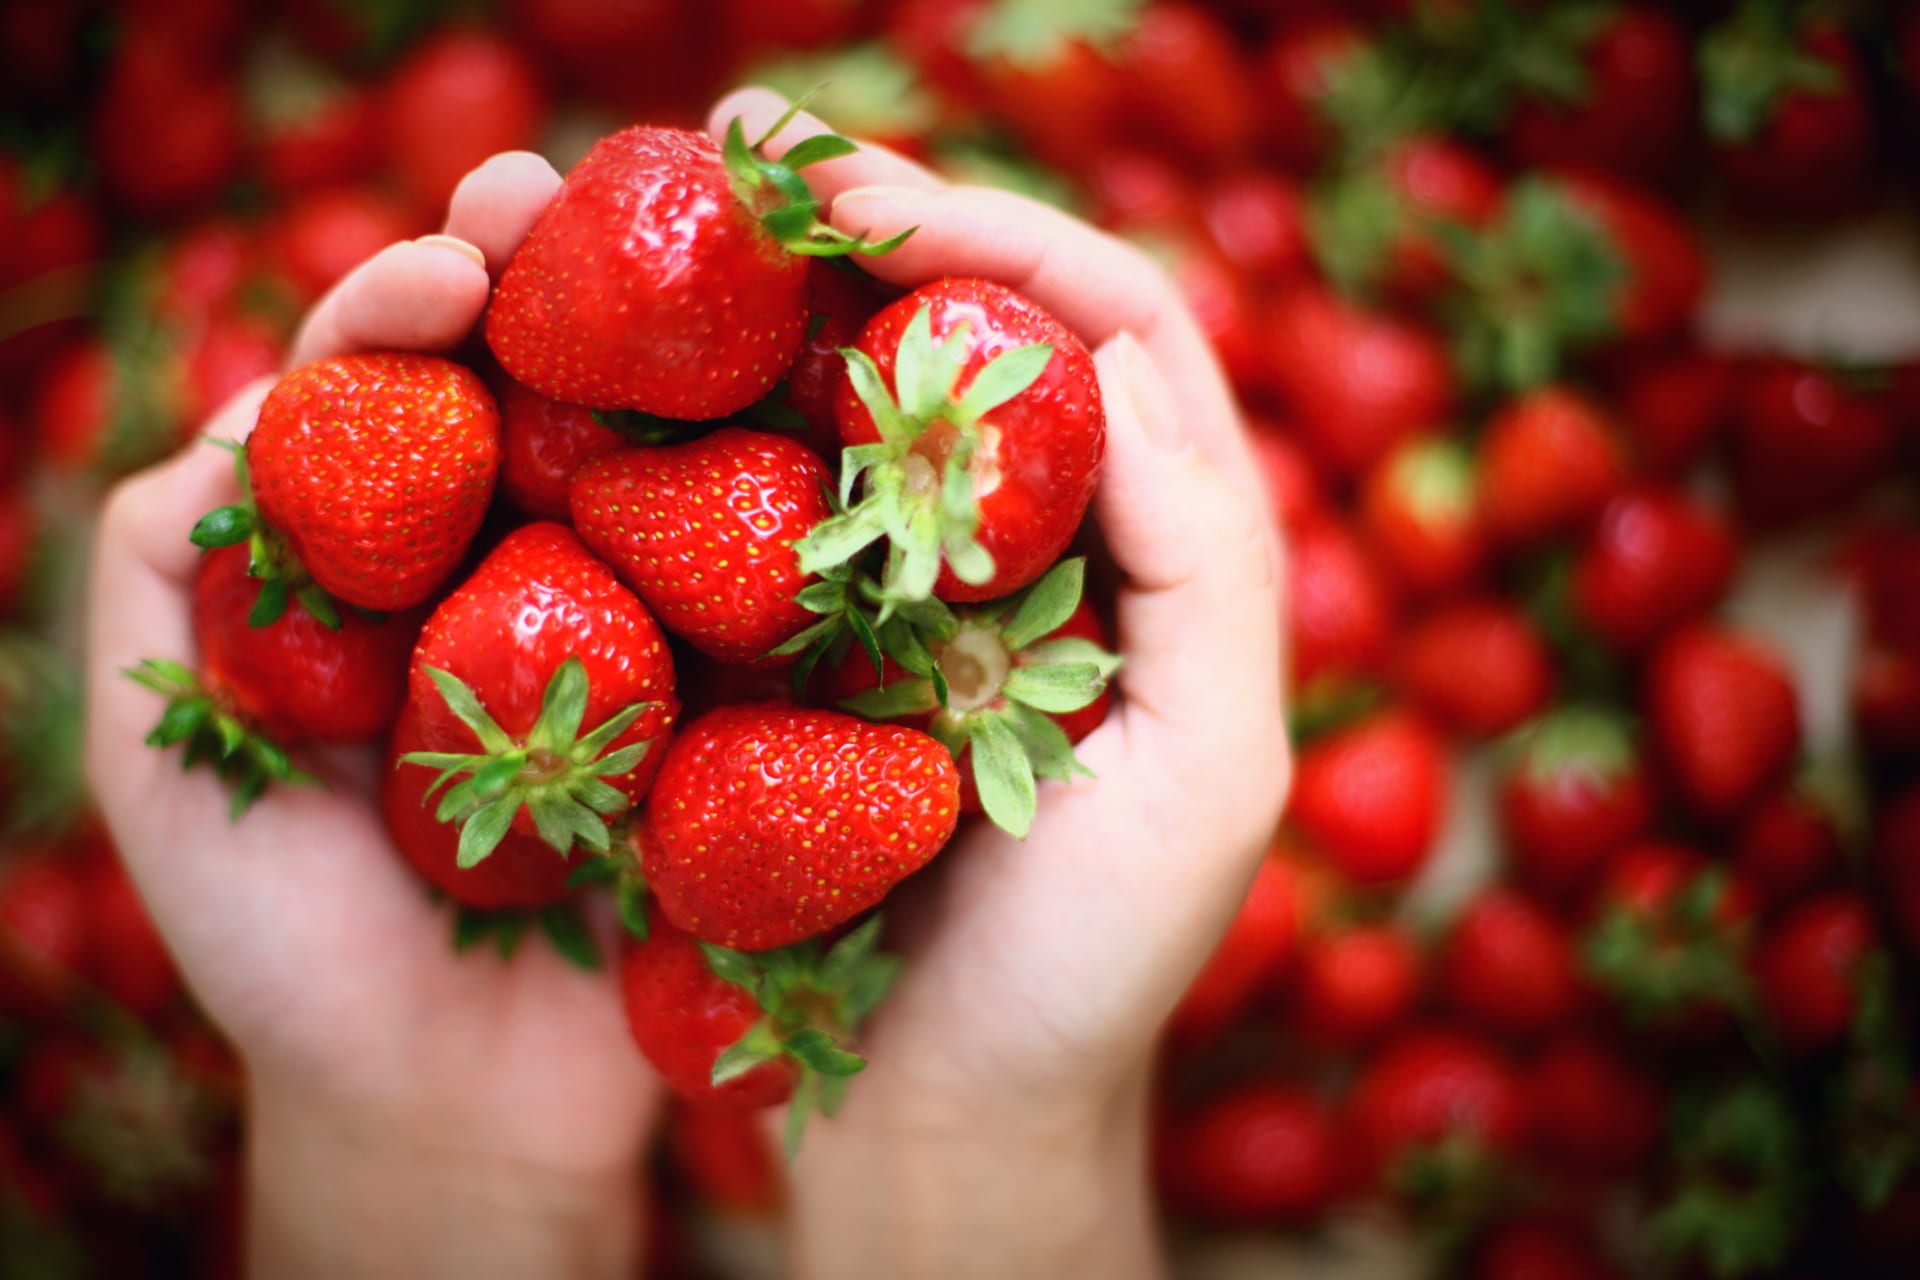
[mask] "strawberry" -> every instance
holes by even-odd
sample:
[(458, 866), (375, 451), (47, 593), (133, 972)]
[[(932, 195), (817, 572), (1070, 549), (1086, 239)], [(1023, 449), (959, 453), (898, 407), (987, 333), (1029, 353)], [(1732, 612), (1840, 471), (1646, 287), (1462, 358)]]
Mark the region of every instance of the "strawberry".
[(176, 421), (181, 429), (181, 442), (237, 393), (256, 380), (279, 372), (283, 364), (284, 344), (273, 323), (235, 308), (212, 312), (179, 335)]
[(1624, 480), (1620, 443), (1613, 422), (1598, 405), (1568, 388), (1549, 387), (1512, 400), (1488, 421), (1479, 444), (1481, 512), (1490, 535), (1510, 549), (1526, 549), (1565, 535), (1579, 534), (1595, 520)]
[(1085, 772), (1070, 750), (1103, 722), (1111, 699), (1106, 686), (1121, 659), (1106, 649), (1106, 630), (1082, 597), (1084, 558), (1064, 560), (1029, 589), (1004, 601), (950, 611), (933, 602), (911, 607), (913, 635), (908, 637), (892, 622), (882, 627), (879, 642), (891, 652), (877, 674), (866, 652), (852, 648), (832, 672), (831, 692), (843, 708), (870, 719), (895, 720), (926, 731), (945, 745), (963, 770), (962, 805), (967, 812), (982, 811), (1003, 830), (1023, 839), (1035, 814), (1037, 779), (1067, 780)]
[(381, 105), (382, 132), (387, 148), (387, 169), (400, 181), (419, 208), (438, 217), (463, 177), (495, 153), (534, 148), (547, 115), (547, 100), (536, 68), (517, 42), (501, 32), (457, 28), (439, 31), (413, 46), (389, 76)]
[(1759, 529), (1775, 529), (1843, 511), (1877, 482), (1893, 459), (1895, 439), (1884, 410), (1872, 396), (1851, 389), (1833, 375), (1785, 357), (1759, 361), (1744, 371), (1735, 399), (1727, 448), (1736, 504), (1744, 521)]
[(1192, 1112), (1171, 1118), (1158, 1158), (1161, 1183), (1169, 1199), (1190, 1215), (1217, 1224), (1267, 1227), (1277, 1223), (1311, 1223), (1331, 1205), (1339, 1188), (1339, 1137), (1335, 1119), (1317, 1097), (1280, 1082), (1256, 1081), (1229, 1089)]
[(745, 140), (736, 121), (723, 150), (701, 133), (634, 125), (602, 140), (575, 166), (500, 278), (487, 318), (486, 339), (508, 375), (550, 398), (597, 408), (627, 408), (676, 419), (707, 420), (732, 414), (760, 399), (779, 381), (798, 353), (807, 323), (807, 256), (884, 251), (823, 227), (797, 169), (853, 150), (853, 144), (830, 135), (802, 143), (782, 162), (769, 161)]
[(1800, 713), (1794, 685), (1779, 658), (1769, 649), (1737, 633), (1702, 622), (1674, 633), (1651, 653), (1646, 672), (1647, 721), (1652, 745), (1670, 769), (1678, 794), (1696, 814), (1711, 821), (1732, 818), (1784, 777), (1800, 739)]
[(1920, 653), (1875, 645), (1860, 655), (1852, 678), (1851, 711), (1854, 729), (1866, 750), (1876, 758), (1902, 760), (1920, 756)]
[(1525, 166), (1570, 165), (1596, 169), (1668, 188), (1685, 176), (1697, 137), (1697, 89), (1688, 32), (1678, 17), (1650, 4), (1626, 4), (1608, 9), (1591, 25), (1573, 58), (1553, 66), (1553, 74), (1523, 94), (1507, 124), (1503, 142), (1508, 153)]
[(96, 338), (85, 338), (60, 352), (40, 380), (32, 409), (32, 425), (39, 457), (55, 472), (120, 474), (153, 460), (174, 443), (178, 425), (163, 369), (162, 354), (137, 343), (129, 347), (111, 346)]
[(1363, 536), (1400, 587), (1410, 595), (1430, 599), (1454, 595), (1471, 585), (1484, 569), (1489, 555), (1480, 517), (1475, 464), (1471, 452), (1458, 440), (1444, 436), (1419, 437), (1404, 443), (1368, 472), (1361, 490), (1359, 514)]
[(891, 543), (882, 588), (891, 599), (969, 601), (999, 598), (1034, 581), (1059, 557), (1079, 525), (1099, 478), (1105, 443), (1105, 420), (1090, 353), (1079, 339), (1052, 317), (1010, 289), (983, 281), (950, 279), (923, 286), (878, 312), (848, 354), (848, 378), (840, 388), (837, 415), (846, 452), (839, 484), (845, 502), (864, 478), (866, 495), (844, 514), (822, 524), (800, 545), (801, 567), (813, 573), (840, 563), (885, 534)]
[(1410, 935), (1395, 925), (1352, 925), (1306, 936), (1301, 950), (1292, 1023), (1315, 1042), (1347, 1049), (1376, 1040), (1404, 1021), (1414, 1005), (1420, 989), (1420, 958)]
[(316, 63), (287, 50), (269, 48), (253, 61), (246, 76), (247, 120), (260, 174), (272, 191), (287, 197), (333, 185), (358, 181), (368, 177), (379, 159), (381, 116), (375, 95), (362, 86), (340, 78)]
[[(541, 63), (556, 80), (633, 119), (670, 109), (685, 112), (688, 103), (709, 101), (721, 85), (719, 26), (710, 14), (673, 5), (597, 0), (514, 0), (507, 8), (513, 31), (540, 55)], [(633, 73), (643, 60), (649, 71), (645, 76)]]
[(1338, 476), (1360, 475), (1403, 441), (1441, 425), (1453, 411), (1457, 386), (1445, 351), (1438, 338), (1419, 324), (1345, 302), (1325, 287), (1302, 284), (1276, 302), (1269, 320), (1271, 374), (1305, 445)]
[(1675, 477), (1685, 473), (1718, 443), (1729, 422), (1736, 391), (1736, 362), (1721, 355), (1689, 346), (1631, 363), (1619, 376), (1614, 390), (1620, 419), (1641, 469), (1657, 476)]
[(1666, 1101), (1661, 1083), (1626, 1051), (1576, 1031), (1551, 1041), (1528, 1066), (1525, 1081), (1529, 1117), (1527, 1129), (1531, 1148), (1556, 1171), (1612, 1178), (1629, 1178), (1644, 1166), (1661, 1138)]
[[(1440, 827), (1446, 801), (1446, 760), (1437, 736), (1416, 714), (1390, 707), (1306, 744), (1299, 755), (1289, 819), (1342, 874), (1362, 885), (1408, 880), (1423, 867)], [(1382, 795), (1395, 797), (1392, 805), (1378, 803)]]
[(819, 935), (876, 904), (893, 885), (929, 861), (952, 835), (959, 817), (959, 774), (945, 748), (925, 734), (898, 726), (872, 725), (838, 713), (764, 704), (719, 708), (687, 726), (668, 749), (641, 826), (641, 865), (648, 884), (668, 920), (703, 940), (754, 952)]
[(1487, 228), (1501, 211), (1504, 193), (1498, 175), (1470, 149), (1437, 135), (1415, 135), (1394, 141), (1376, 160), (1324, 188), (1308, 219), (1317, 260), (1329, 277), (1349, 292), (1379, 292), (1410, 305), (1433, 300), (1452, 280), (1451, 257), (1444, 248), (1444, 236)]
[(1524, 1219), (1502, 1223), (1485, 1233), (1474, 1246), (1470, 1268), (1464, 1273), (1472, 1280), (1618, 1280), (1621, 1275), (1586, 1231), (1557, 1221)]
[(1240, 169), (1216, 178), (1199, 192), (1199, 215), (1210, 243), (1238, 271), (1266, 286), (1292, 284), (1313, 268), (1306, 223), (1306, 206), (1299, 186), (1283, 176), (1256, 169)]
[(1565, 1026), (1585, 1002), (1573, 947), (1562, 925), (1538, 905), (1516, 892), (1494, 888), (1474, 898), (1454, 921), (1437, 959), (1438, 986), (1453, 1011), (1489, 1032), (1518, 1038), (1538, 1036)]
[(1413, 624), (1401, 637), (1393, 668), (1395, 689), (1412, 705), (1455, 733), (1490, 738), (1506, 732), (1543, 711), (1552, 693), (1556, 673), (1544, 640), (1524, 612), (1494, 599), (1475, 599), (1444, 606)]
[(672, 660), (658, 626), (639, 600), (563, 526), (533, 523), (511, 533), (429, 617), (413, 655), (408, 706), (416, 716), (421, 746), (404, 760), (470, 776), (443, 796), (437, 816), (462, 822), (458, 858), (463, 869), (484, 858), (508, 831), (539, 837), (564, 857), (576, 842), (599, 854), (609, 850), (605, 819), (623, 812), (643, 797), (663, 759), (659, 749), (677, 714)]
[(364, 186), (335, 186), (304, 194), (289, 204), (262, 229), (262, 259), (273, 281), (289, 292), (294, 305), (303, 307), (318, 299), (339, 280), (382, 249), (424, 231), (415, 216), (391, 196)]
[(1625, 271), (1613, 297), (1612, 321), (1618, 339), (1643, 343), (1675, 337), (1689, 326), (1706, 287), (1706, 269), (1698, 239), (1678, 211), (1664, 200), (1625, 181), (1589, 172), (1564, 172), (1555, 179), (1565, 200), (1602, 232)]
[(1302, 886), (1295, 866), (1277, 850), (1264, 858), (1232, 922), (1198, 975), (1189, 986), (1169, 1022), (1169, 1032), (1177, 1041), (1200, 1042), (1216, 1037), (1238, 1019), (1262, 992), (1273, 989), (1291, 966), (1298, 949)]
[(600, 423), (592, 409), (551, 400), (503, 376), (495, 383), (502, 426), (503, 456), (499, 480), (502, 492), (519, 510), (538, 520), (565, 521), (571, 519), (570, 488), (573, 477), (585, 463), (601, 455), (619, 450), (627, 443), (622, 433)]
[(35, 553), (42, 540), (42, 517), (23, 487), (9, 485), (0, 491), (0, 617), (13, 616), (19, 609), (31, 577)]
[(209, 204), (239, 173), (244, 142), (240, 94), (232, 74), (169, 38), (128, 41), (112, 57), (94, 111), (90, 141), (106, 185), (118, 201), (140, 216), (162, 218), (190, 213)]
[(56, 848), (43, 851), (16, 850), (0, 873), (0, 1010), (13, 1017), (30, 1017), (56, 1011), (71, 994), (72, 976), (80, 972), (90, 942), (88, 888), (79, 860), (61, 856)]
[(1847, 867), (1849, 841), (1859, 817), (1858, 781), (1840, 772), (1811, 769), (1757, 801), (1746, 813), (1732, 839), (1731, 858), (1735, 868), (1767, 907), (1780, 908), (1840, 879)]
[(1249, 424), (1248, 441), (1269, 502), (1273, 524), (1291, 538), (1301, 533), (1308, 524), (1326, 519), (1320, 480), (1311, 462), (1302, 451), (1288, 428), (1272, 421), (1256, 418)]
[[(614, 451), (589, 460), (574, 474), (570, 498), (575, 526), (587, 547), (607, 561), (667, 628), (713, 658), (739, 664), (791, 661), (828, 626), (800, 597), (819, 579), (801, 571), (794, 545), (830, 517), (831, 476), (817, 455), (789, 438), (729, 426), (691, 443)], [(850, 605), (841, 583), (827, 612), (841, 615)]]
[(90, 310), (104, 233), (98, 215), (77, 192), (57, 184), (50, 190), (30, 180), (22, 165), (6, 152), (0, 150), (0, 247), (0, 291), (12, 313), (6, 336), (0, 338), (0, 376), (15, 387), (38, 375), (51, 354), (83, 335), (82, 319)]
[[(413, 354), (362, 354), (318, 360), (285, 375), (267, 396), (245, 448), (252, 503), (222, 508), (202, 520), (192, 536), (204, 548), (252, 541), (253, 575), (266, 579), (282, 604), (290, 591), (312, 606), (307, 582), (359, 608), (400, 611), (428, 601), (456, 569), (486, 514), (501, 458), (499, 415), (491, 395), (471, 372), (442, 358)], [(263, 605), (262, 622), (276, 614)]]
[(1190, 234), (1198, 217), (1192, 178), (1171, 159), (1156, 152), (1117, 146), (1095, 160), (1085, 180), (1093, 221), (1129, 235), (1153, 254), (1157, 238)]
[(777, 1213), (785, 1197), (783, 1174), (763, 1135), (758, 1117), (753, 1113), (677, 1100), (667, 1113), (666, 1148), (673, 1172), (693, 1189), (705, 1205), (727, 1214), (761, 1218)]
[[(786, 407), (799, 416), (800, 422), (793, 424), (798, 440), (831, 462), (838, 463), (841, 445), (836, 409), (838, 390), (845, 376), (846, 360), (839, 352), (852, 345), (885, 302), (874, 280), (832, 261), (815, 261), (809, 265), (808, 288), (809, 324), (798, 355), (788, 372), (781, 395)], [(765, 425), (785, 426), (776, 421)]]
[(1520, 1081), (1512, 1065), (1491, 1045), (1466, 1032), (1444, 1027), (1417, 1027), (1403, 1031), (1365, 1066), (1348, 1100), (1349, 1126), (1356, 1164), (1372, 1181), (1415, 1207), (1434, 1207), (1468, 1195), (1490, 1172), (1487, 1162), (1513, 1149), (1522, 1139), (1525, 1113)]
[(1115, 137), (1123, 133), (1123, 113), (1127, 108), (1127, 80), (1112, 58), (1118, 39), (1132, 24), (1138, 6), (1109, 0), (1073, 7), (1026, 7), (984, 3), (967, 23), (964, 46), (973, 64), (972, 76), (991, 115), (1019, 141), (1023, 150), (1050, 168), (1071, 173), (1080, 171)]
[(1126, 78), (1119, 115), (1170, 154), (1197, 168), (1213, 170), (1245, 156), (1251, 148), (1259, 122), (1255, 83), (1235, 34), (1212, 11), (1177, 0), (1157, 0), (1141, 7), (1132, 29), (1115, 45), (1115, 56)]
[(151, 1025), (179, 1001), (184, 986), (167, 948), (116, 852), (102, 840), (83, 861), (84, 887), (89, 900), (87, 952), (81, 970), (90, 982), (135, 1017)]
[(1888, 913), (1910, 952), (1920, 952), (1920, 787), (1911, 785), (1890, 799), (1880, 815), (1874, 843), (1873, 864), (1878, 882), (1884, 885), (1888, 900)]
[(1544, 892), (1560, 895), (1579, 889), (1598, 871), (1609, 852), (1648, 830), (1655, 814), (1651, 783), (1629, 725), (1609, 711), (1569, 706), (1536, 721), (1520, 733), (1498, 786), (1499, 815), (1507, 853), (1522, 881)]
[(1266, 353), (1266, 336), (1262, 324), (1262, 300), (1251, 283), (1201, 237), (1185, 228), (1132, 239), (1161, 263), (1207, 341), (1217, 355), (1235, 389), (1244, 395), (1257, 396), (1269, 391), (1274, 378)]
[(1268, 147), (1288, 170), (1303, 174), (1311, 173), (1333, 150), (1338, 140), (1329, 105), (1341, 93), (1344, 79), (1361, 74), (1373, 52), (1367, 32), (1350, 18), (1329, 16), (1308, 18), (1282, 26), (1258, 57)]
[(1609, 862), (1581, 948), (1584, 969), (1593, 984), (1619, 1003), (1635, 1025), (1678, 1030), (1694, 1036), (1717, 1034), (1724, 1029), (1723, 1011), (1744, 1006), (1752, 988), (1745, 967), (1753, 906), (1750, 891), (1736, 877), (1708, 864), (1696, 851), (1668, 844), (1640, 843), (1621, 848)]
[(1866, 902), (1852, 890), (1834, 890), (1798, 903), (1762, 937), (1752, 961), (1770, 1023), (1789, 1045), (1805, 1052), (1841, 1044), (1852, 1027), (1860, 995), (1863, 969), (1877, 946), (1877, 930)]
[(771, 0), (723, 0), (720, 17), (727, 30), (726, 44), (740, 57), (764, 49), (812, 49), (847, 43), (856, 35), (862, 18), (863, 0), (796, 0), (776, 3)]
[(1663, 486), (1644, 485), (1620, 492), (1606, 507), (1574, 559), (1570, 596), (1580, 624), (1620, 654), (1638, 653), (1674, 627), (1711, 610), (1725, 594), (1734, 573), (1736, 552), (1732, 534), (1715, 514)]
[(626, 954), (620, 984), (630, 1027), (641, 1052), (679, 1096), (700, 1105), (752, 1110), (796, 1099), (787, 1121), (789, 1149), (796, 1144), (807, 1111), (816, 1107), (832, 1115), (848, 1078), (866, 1064), (842, 1045), (885, 995), (898, 971), (899, 958), (876, 951), (881, 922), (877, 916), (827, 947), (815, 940), (756, 955), (707, 944), (659, 919), (649, 921), (647, 937)]

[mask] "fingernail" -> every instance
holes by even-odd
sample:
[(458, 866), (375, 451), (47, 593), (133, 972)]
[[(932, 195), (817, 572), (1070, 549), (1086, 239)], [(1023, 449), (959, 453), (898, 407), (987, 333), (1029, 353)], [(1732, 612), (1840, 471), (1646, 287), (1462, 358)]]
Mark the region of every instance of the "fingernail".
[(868, 185), (848, 189), (835, 198), (834, 206), (837, 211), (849, 203), (865, 200), (910, 200), (922, 197), (926, 194), (911, 187), (894, 185)]
[(1189, 447), (1171, 391), (1153, 358), (1132, 334), (1123, 331), (1112, 340), (1120, 366), (1124, 385), (1144, 434), (1152, 445), (1163, 452), (1178, 453)]
[(456, 252), (466, 257), (484, 270), (487, 265), (483, 253), (474, 245), (460, 238), (442, 234), (433, 234), (417, 238), (413, 243), (425, 246), (446, 249)]

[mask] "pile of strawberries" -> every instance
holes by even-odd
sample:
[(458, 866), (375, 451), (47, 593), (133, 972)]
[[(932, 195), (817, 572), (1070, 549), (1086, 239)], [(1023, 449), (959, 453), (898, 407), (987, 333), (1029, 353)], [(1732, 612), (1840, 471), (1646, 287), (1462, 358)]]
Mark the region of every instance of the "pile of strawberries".
[[(230, 391), (276, 366), (298, 311), (372, 250), (433, 228), (459, 175), (492, 151), (539, 144), (563, 166), (607, 134), (496, 296), (484, 342), (454, 357), (353, 356), (289, 374), (242, 456), (244, 501), (202, 522), (197, 664), (142, 672), (169, 700), (158, 734), (226, 775), (238, 801), (302, 781), (303, 743), (378, 741), (394, 756), (382, 805), (399, 850), (454, 909), (457, 937), (593, 952), (576, 904), (610, 890), (637, 932), (623, 974), (642, 1027), (689, 999), (720, 1009), (704, 1038), (641, 1045), (675, 1087), (660, 1247), (696, 1203), (738, 1222), (778, 1203), (781, 1171), (743, 1110), (790, 1095), (830, 1109), (856, 1065), (854, 1034), (894, 971), (863, 915), (976, 808), (1014, 832), (1102, 713), (1113, 663), (1068, 544), (1097, 474), (1098, 441), (1036, 430), (1022, 447), (1062, 449), (1057, 491), (947, 510), (941, 477), (976, 460), (919, 430), (983, 382), (996, 393), (965, 410), (1012, 422), (1039, 377), (1095, 403), (1080, 345), (1005, 291), (951, 284), (894, 299), (861, 274), (806, 209), (713, 234), (786, 242), (751, 284), (752, 307), (707, 318), (740, 342), (701, 379), (639, 358), (640, 326), (542, 325), (566, 255), (595, 243), (592, 186), (688, 163), (723, 195), (787, 180), (743, 139), (723, 150), (624, 122), (692, 123), (729, 81), (821, 90), (813, 111), (951, 172), (1059, 202), (1156, 254), (1186, 295), (1245, 404), (1288, 548), (1296, 794), (1238, 920), (1168, 1029), (1156, 1106), (1156, 1178), (1187, 1258), (1225, 1230), (1343, 1250), (1349, 1232), (1411, 1235), (1444, 1269), (1471, 1276), (1910, 1275), (1920, 1254), (1913, 998), (1920, 934), (1920, 352), (1729, 347), (1697, 323), (1713, 282), (1700, 231), (1814, 246), (1858, 216), (1910, 208), (1920, 93), (1920, 18), (1910, 6), (1758, 0), (960, 0), (725, 0), (715, 7), (512, 0), (449, 25), (432, 4), (112, 0), (87, 6), (0, 3), (0, 92), (19, 119), (0, 154), (0, 780), (17, 846), (0, 863), (0, 1071), (0, 1257), (75, 1274), (77, 1239), (126, 1243), (95, 1265), (139, 1275), (230, 1263), (232, 1068), (189, 1006), (77, 791), (69, 584), (97, 480), (179, 447)], [(402, 436), (342, 436), (367, 409), (435, 440), (430, 473), (390, 473)], [(338, 522), (346, 482), (410, 535), (375, 547)], [(724, 877), (698, 878), (714, 829), (747, 827)], [(840, 899), (755, 870), (829, 867)], [(646, 315), (682, 316), (699, 298), (647, 297)], [(282, 655), (335, 653), (325, 673)]]

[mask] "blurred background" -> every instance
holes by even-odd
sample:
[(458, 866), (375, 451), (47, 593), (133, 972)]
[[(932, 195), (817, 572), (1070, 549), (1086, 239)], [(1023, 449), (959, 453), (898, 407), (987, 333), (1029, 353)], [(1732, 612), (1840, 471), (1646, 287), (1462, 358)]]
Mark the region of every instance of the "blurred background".
[[(1157, 1101), (1155, 1175), (1183, 1276), (1920, 1276), (1920, 1098), (1912, 1055), (1920, 901), (1920, 242), (1912, 216), (1920, 105), (1920, 10), (1886, 2), (1519, 0), (397, 0), (0, 0), (0, 1204), (0, 1277), (235, 1275), (237, 1065), (192, 1005), (90, 809), (78, 765), (77, 613), (91, 520), (111, 480), (181, 446), (227, 394), (276, 367), (300, 311), (378, 247), (435, 230), (459, 177), (492, 152), (532, 147), (561, 166), (628, 121), (697, 124), (717, 92), (749, 80), (802, 94), (839, 130), (1068, 208), (1139, 243), (1174, 275), (1243, 399), (1290, 555), (1298, 794), (1240, 919), (1169, 1028)], [(651, 1276), (774, 1275), (783, 1171), (749, 1123), (680, 1109), (658, 1150)]]

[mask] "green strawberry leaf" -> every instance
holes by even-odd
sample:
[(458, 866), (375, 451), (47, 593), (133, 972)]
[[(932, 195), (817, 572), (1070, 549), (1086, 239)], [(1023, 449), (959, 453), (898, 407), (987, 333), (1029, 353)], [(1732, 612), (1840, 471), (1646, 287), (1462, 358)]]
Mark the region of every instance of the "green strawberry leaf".
[(1017, 839), (1025, 839), (1036, 813), (1037, 799), (1033, 768), (1019, 739), (1000, 717), (991, 715), (975, 716), (968, 725), (968, 742), (975, 783), (988, 818)]

